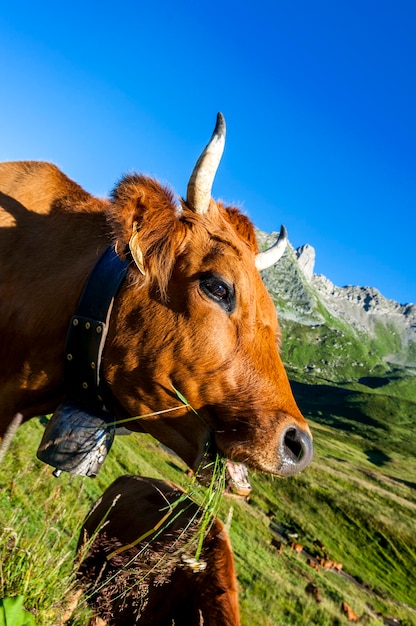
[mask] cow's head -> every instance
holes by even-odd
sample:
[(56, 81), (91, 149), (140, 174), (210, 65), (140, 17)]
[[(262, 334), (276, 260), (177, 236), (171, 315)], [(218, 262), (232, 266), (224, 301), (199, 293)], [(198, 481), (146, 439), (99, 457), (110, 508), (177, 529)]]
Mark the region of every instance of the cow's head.
[[(281, 475), (291, 475), (303, 469), (312, 459), (312, 441), (309, 429), (295, 402), (279, 353), (280, 334), (274, 305), (262, 281), (259, 271), (282, 255), (285, 243), (283, 236), (271, 251), (259, 255), (254, 229), (250, 221), (235, 208), (226, 207), (211, 198), (211, 188), (224, 144), (225, 126), (220, 114), (213, 137), (201, 156), (190, 179), (186, 200), (176, 200), (172, 192), (152, 179), (137, 175), (125, 176), (114, 190), (109, 215), (119, 255), (131, 255), (132, 260), (127, 279), (117, 297), (102, 362), (103, 373), (115, 401), (114, 409), (118, 417), (137, 416), (128, 428), (149, 432), (183, 458), (195, 470), (208, 442), (224, 455), (261, 471)], [(182, 406), (175, 389), (185, 397), (190, 406)], [(154, 416), (148, 414), (180, 407)]]

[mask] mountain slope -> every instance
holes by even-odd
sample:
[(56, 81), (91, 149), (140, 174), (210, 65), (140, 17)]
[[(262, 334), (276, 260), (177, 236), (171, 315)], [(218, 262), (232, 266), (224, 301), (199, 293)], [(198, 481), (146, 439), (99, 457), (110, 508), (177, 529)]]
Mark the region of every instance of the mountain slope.
[[(374, 288), (349, 286), (337, 287), (323, 276), (313, 274), (315, 255), (314, 249), (309, 244), (295, 250), (289, 245), (281, 260), (276, 266), (264, 271), (264, 280), (276, 305), (284, 334), (283, 359), (295, 370), (301, 368), (303, 376), (316, 375), (333, 382), (352, 381), (383, 375), (397, 377), (399, 372), (406, 377), (416, 374), (416, 308), (414, 304), (401, 305), (384, 297)], [(262, 246), (270, 245), (275, 236), (258, 233)]]

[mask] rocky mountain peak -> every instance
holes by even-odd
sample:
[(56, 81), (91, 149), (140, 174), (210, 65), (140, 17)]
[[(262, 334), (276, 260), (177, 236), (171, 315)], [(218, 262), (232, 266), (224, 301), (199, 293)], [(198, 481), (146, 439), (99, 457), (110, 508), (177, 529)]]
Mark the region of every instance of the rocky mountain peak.
[[(282, 258), (276, 266), (263, 272), (263, 278), (276, 304), (280, 319), (312, 327), (318, 325), (335, 326), (339, 327), (339, 323), (347, 325), (352, 333), (358, 338), (363, 333), (377, 342), (384, 341), (387, 348), (383, 357), (399, 364), (416, 365), (416, 306), (412, 304), (402, 305), (395, 301), (385, 298), (376, 288), (357, 286), (335, 286), (326, 276), (314, 274), (316, 252), (309, 243), (295, 249), (289, 244)], [(268, 235), (259, 231), (258, 236), (261, 248), (268, 247), (275, 240), (276, 234)]]
[(306, 278), (311, 279), (313, 275), (314, 271), (315, 263), (315, 256), (316, 258), (315, 250), (310, 244), (306, 244), (294, 250), (295, 252), (298, 264), (299, 267), (306, 277)]

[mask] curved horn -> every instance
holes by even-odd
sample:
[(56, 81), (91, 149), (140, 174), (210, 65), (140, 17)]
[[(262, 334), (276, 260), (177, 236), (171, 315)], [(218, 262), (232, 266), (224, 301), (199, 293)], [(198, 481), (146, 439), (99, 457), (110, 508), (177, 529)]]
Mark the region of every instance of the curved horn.
[(223, 153), (225, 142), (225, 120), (223, 114), (218, 112), (215, 128), (212, 137), (199, 158), (196, 164), (189, 181), (187, 189), (187, 197), (186, 201), (189, 207), (197, 213), (202, 214), (206, 213), (209, 207), (213, 182)]
[(264, 251), (257, 254), (255, 260), (256, 268), (260, 271), (272, 266), (281, 258), (285, 250), (288, 241), (286, 228), (282, 225), (278, 238), (274, 244), (268, 249)]

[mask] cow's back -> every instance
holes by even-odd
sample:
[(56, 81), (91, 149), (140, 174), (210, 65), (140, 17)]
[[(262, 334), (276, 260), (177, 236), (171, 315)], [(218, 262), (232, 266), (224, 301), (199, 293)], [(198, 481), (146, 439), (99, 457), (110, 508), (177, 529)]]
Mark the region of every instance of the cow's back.
[[(64, 280), (67, 287), (65, 293), (76, 283), (78, 270), (84, 276), (88, 275), (92, 259), (97, 258), (97, 243), (102, 249), (108, 241), (106, 222), (104, 212), (107, 203), (93, 197), (65, 175), (54, 164), (29, 161), (0, 163), (0, 296), (5, 295), (9, 312), (16, 297), (20, 306), (23, 291), (26, 299), (30, 298), (32, 305), (53, 292), (57, 295), (56, 290)], [(1, 291), (5, 289), (8, 284), (7, 293)]]
[(20, 204), (22, 209), (41, 214), (48, 213), (56, 198), (68, 196), (88, 197), (88, 195), (81, 187), (71, 180), (54, 165), (46, 162), (30, 161), (0, 163), (0, 191), (2, 197), (0, 219), (0, 224), (4, 225), (4, 220), (8, 221), (7, 212), (10, 220)]

